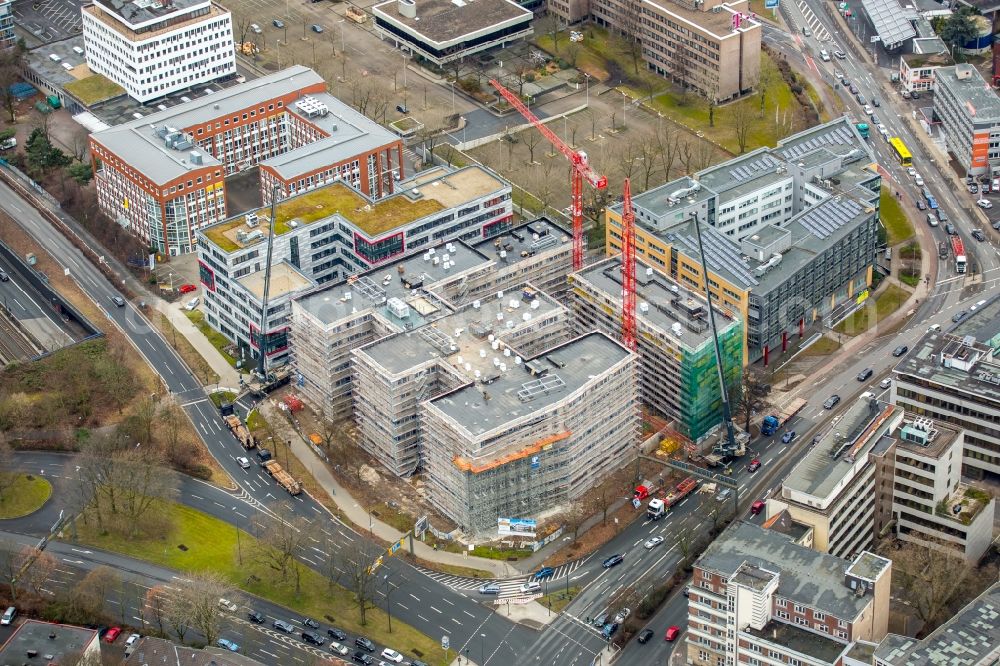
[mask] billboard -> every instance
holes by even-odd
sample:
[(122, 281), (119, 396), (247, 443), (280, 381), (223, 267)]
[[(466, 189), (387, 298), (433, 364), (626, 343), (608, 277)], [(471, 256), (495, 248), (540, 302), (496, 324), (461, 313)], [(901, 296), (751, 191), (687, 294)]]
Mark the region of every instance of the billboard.
[(774, 9), (778, 7), (779, 5), (779, 0), (765, 0), (765, 8), (768, 9)]
[(536, 533), (536, 521), (532, 519), (506, 518), (498, 518), (498, 532), (500, 536), (524, 536), (535, 537)]

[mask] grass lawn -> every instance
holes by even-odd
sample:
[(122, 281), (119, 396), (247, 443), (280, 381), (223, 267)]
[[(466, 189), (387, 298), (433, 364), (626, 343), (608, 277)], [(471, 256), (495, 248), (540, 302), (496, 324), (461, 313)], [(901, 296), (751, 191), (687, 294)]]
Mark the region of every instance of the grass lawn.
[(537, 601), (542, 605), (548, 608), (550, 604), (552, 613), (557, 613), (570, 603), (580, 590), (576, 585), (569, 588), (568, 596), (565, 587), (541, 597)]
[[(29, 474), (17, 473), (14, 481), (4, 492), (0, 502), (0, 519), (9, 519), (23, 517), (35, 512), (42, 507), (52, 494), (52, 486), (47, 480), (41, 477)], [(14, 473), (0, 472), (6, 475)]]
[(804, 351), (802, 353), (803, 356), (823, 356), (828, 355), (839, 349), (840, 346), (837, 341), (824, 336), (811, 345)]
[(893, 312), (897, 310), (911, 293), (900, 287), (890, 284), (874, 298), (875, 304), (869, 302), (835, 327), (835, 330), (852, 336), (861, 334)]
[(259, 409), (254, 409), (248, 416), (247, 423), (247, 427), (253, 432), (266, 429), (268, 428), (268, 423), (265, 417), (261, 414)]
[(93, 75), (65, 84), (64, 88), (79, 99), (85, 104), (89, 105), (125, 94), (125, 89), (100, 74)]
[(886, 230), (888, 239), (888, 245), (893, 246), (910, 239), (916, 234), (910, 221), (905, 214), (898, 200), (893, 197), (888, 189), (883, 187), (880, 194), (880, 218)]
[(900, 281), (907, 285), (911, 287), (915, 287), (919, 284), (921, 280), (921, 276), (919, 274), (919, 268), (917, 274), (910, 274), (909, 272), (901, 271), (898, 276)]
[[(607, 64), (603, 56), (591, 49), (589, 42), (585, 41), (580, 48), (576, 61), (576, 68), (599, 81), (604, 81), (608, 79), (609, 75)], [(537, 35), (534, 41), (535, 45), (550, 54), (559, 57), (564, 57), (568, 54), (569, 35), (565, 32), (560, 32), (558, 39), (558, 49), (554, 47), (550, 34)]]
[(185, 572), (194, 571), (213, 571), (248, 593), (268, 599), (301, 613), (334, 623), (350, 632), (362, 634), (397, 647), (400, 651), (443, 666), (444, 656), (438, 643), (397, 619), (390, 636), (386, 614), (378, 609), (369, 609), (367, 613), (368, 623), (363, 628), (359, 623), (358, 614), (350, 593), (340, 586), (331, 587), (323, 576), (301, 564), (301, 592), (296, 596), (291, 575), (285, 583), (253, 554), (259, 547), (256, 539), (246, 532), (240, 532), (239, 551), (234, 527), (208, 515), (172, 502), (163, 507), (173, 526), (156, 534), (129, 539), (120, 536), (99, 534), (93, 520), (87, 525), (78, 520), (77, 524), (80, 543), (120, 553)]
[(228, 391), (216, 391), (209, 396), (216, 408), (219, 408), (223, 402), (232, 403), (236, 397), (235, 393)]
[[(715, 108), (714, 126), (710, 126), (708, 106), (703, 99), (695, 94), (674, 90), (658, 95), (652, 99), (652, 105), (657, 111), (694, 130), (702, 132), (734, 154), (740, 154), (740, 146), (731, 120), (737, 107), (749, 107), (753, 120), (747, 134), (746, 151), (751, 151), (762, 146), (772, 146), (785, 135), (784, 131), (779, 134), (779, 128), (774, 122), (777, 108), (777, 116), (783, 118), (787, 116), (797, 118), (799, 113), (798, 103), (789, 86), (778, 75), (767, 94), (764, 115), (760, 119), (760, 97), (756, 94), (740, 101)], [(761, 52), (762, 68), (768, 66), (763, 61), (771, 56)]]
[(195, 310), (191, 311), (185, 310), (184, 313), (195, 325), (198, 329), (220, 353), (231, 366), (236, 367), (236, 359), (225, 351), (232, 343), (220, 333), (209, 326), (205, 320), (204, 315), (201, 310)]

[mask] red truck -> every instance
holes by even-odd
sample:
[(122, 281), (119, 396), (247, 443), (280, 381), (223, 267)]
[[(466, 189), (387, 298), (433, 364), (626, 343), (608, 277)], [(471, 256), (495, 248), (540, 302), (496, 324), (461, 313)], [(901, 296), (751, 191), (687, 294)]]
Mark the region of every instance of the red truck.
[(645, 499), (651, 495), (656, 491), (656, 488), (652, 482), (648, 480), (643, 480), (640, 484), (635, 487), (633, 498), (636, 500), (640, 501)]

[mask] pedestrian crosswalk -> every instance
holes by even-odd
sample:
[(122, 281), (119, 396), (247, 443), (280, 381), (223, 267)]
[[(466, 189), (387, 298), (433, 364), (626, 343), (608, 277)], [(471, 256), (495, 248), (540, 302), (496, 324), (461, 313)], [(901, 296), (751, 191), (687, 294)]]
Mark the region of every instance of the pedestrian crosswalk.
[(828, 41), (832, 38), (829, 33), (816, 16), (811, 7), (803, 0), (797, 0), (797, 6), (806, 22), (806, 27), (810, 28), (815, 38), (820, 41)]
[[(521, 586), (529, 580), (533, 580), (534, 573), (524, 575), (509, 579), (485, 579), (464, 577), (440, 572), (420, 567), (417, 567), (418, 571), (430, 578), (456, 591), (477, 591), (482, 585), (497, 584), (500, 588), (499, 597), (521, 596)], [(583, 560), (576, 561), (557, 566), (552, 576), (546, 579), (550, 587), (557, 579), (565, 585), (565, 578), (571, 575), (582, 564)]]

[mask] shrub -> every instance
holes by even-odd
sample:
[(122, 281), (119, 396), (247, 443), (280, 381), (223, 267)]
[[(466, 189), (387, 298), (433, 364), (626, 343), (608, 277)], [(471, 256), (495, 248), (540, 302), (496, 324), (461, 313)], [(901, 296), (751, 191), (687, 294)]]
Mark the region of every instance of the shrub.
[(534, 72), (528, 72), (525, 76), (525, 81), (528, 82), (534, 82), (536, 78), (536, 76)]

